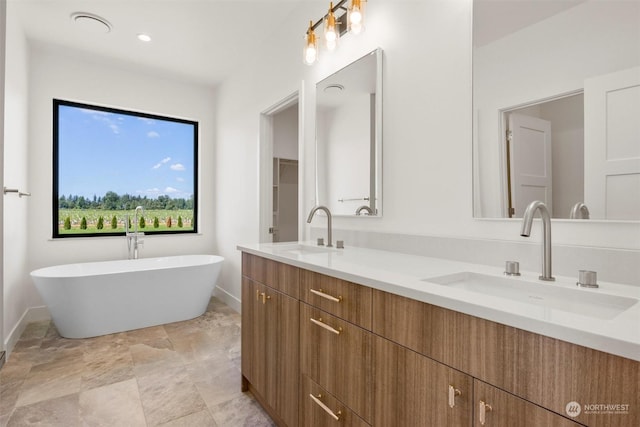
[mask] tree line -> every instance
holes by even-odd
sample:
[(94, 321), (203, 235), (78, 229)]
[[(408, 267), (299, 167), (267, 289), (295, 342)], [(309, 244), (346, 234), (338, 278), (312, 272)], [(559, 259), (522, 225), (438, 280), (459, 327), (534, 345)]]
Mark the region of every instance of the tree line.
[(146, 197), (136, 196), (126, 194), (120, 195), (109, 190), (105, 195), (101, 197), (94, 195), (92, 199), (76, 195), (60, 196), (58, 200), (58, 209), (92, 209), (115, 210), (132, 210), (139, 206), (149, 210), (176, 210), (181, 209), (188, 210), (192, 210), (194, 206), (193, 194), (189, 199), (181, 198), (171, 198), (165, 195), (161, 195), (154, 199)]

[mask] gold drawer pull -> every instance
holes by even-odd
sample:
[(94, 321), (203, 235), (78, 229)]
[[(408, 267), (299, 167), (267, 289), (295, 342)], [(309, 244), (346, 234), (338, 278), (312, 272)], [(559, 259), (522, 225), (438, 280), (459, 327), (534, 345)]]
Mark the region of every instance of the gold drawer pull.
[(335, 420), (338, 421), (340, 420), (339, 415), (341, 415), (341, 411), (338, 411), (337, 414), (335, 413), (320, 400), (319, 399), (323, 396), (319, 393), (317, 397), (312, 394), (309, 394), (309, 398), (310, 396), (314, 402), (318, 405)]
[(461, 391), (453, 386), (449, 384), (448, 393), (448, 401), (450, 408), (454, 408), (455, 404), (455, 397), (461, 395)]
[(485, 425), (486, 417), (486, 412), (488, 412), (492, 411), (492, 407), (488, 404), (481, 400), (479, 403), (479, 421), (481, 426)]
[(335, 302), (341, 302), (342, 298), (342, 296), (338, 296), (337, 298), (331, 295), (327, 294), (322, 291), (322, 289), (317, 290), (313, 289), (310, 289), (310, 292), (321, 297), (329, 300)]
[(258, 290), (256, 290), (256, 300), (259, 301), (260, 299), (260, 291)]
[(315, 324), (337, 335), (341, 334), (342, 328), (340, 327), (336, 329), (328, 325), (322, 321), (322, 317), (317, 320), (313, 318), (310, 318), (310, 321)]

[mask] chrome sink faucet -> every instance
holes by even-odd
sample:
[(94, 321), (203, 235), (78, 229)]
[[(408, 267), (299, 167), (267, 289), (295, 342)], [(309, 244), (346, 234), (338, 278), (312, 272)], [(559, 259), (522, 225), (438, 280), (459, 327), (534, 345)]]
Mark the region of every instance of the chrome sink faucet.
[(127, 240), (128, 252), (128, 259), (139, 259), (139, 246), (145, 242), (139, 237), (144, 236), (144, 232), (139, 232), (138, 229), (139, 220), (138, 213), (144, 214), (144, 208), (141, 206), (136, 206), (134, 214), (134, 231), (132, 234), (129, 229), (129, 214), (126, 215), (125, 224), (125, 235)]
[(373, 215), (373, 211), (370, 206), (366, 205), (361, 205), (363, 206), (358, 207), (355, 214), (359, 216), (362, 214), (362, 211), (365, 211), (365, 215)]
[(577, 202), (572, 208), (570, 212), (570, 219), (589, 219), (590, 215), (590, 213), (587, 207), (584, 203), (580, 202)]
[(520, 235), (524, 237), (530, 237), (533, 220), (535, 213), (539, 210), (542, 221), (543, 233), (542, 248), (543, 252), (542, 257), (542, 275), (538, 277), (540, 280), (549, 281), (556, 281), (552, 274), (551, 236), (551, 228), (550, 215), (548, 209), (544, 203), (540, 201), (534, 201), (527, 206), (524, 215)]
[(322, 210), (326, 213), (328, 221), (327, 230), (328, 228), (328, 238), (327, 247), (332, 247), (332, 216), (330, 211), (326, 206), (317, 205), (319, 206), (314, 206), (311, 210), (307, 219), (307, 223), (311, 223), (314, 215), (318, 210)]

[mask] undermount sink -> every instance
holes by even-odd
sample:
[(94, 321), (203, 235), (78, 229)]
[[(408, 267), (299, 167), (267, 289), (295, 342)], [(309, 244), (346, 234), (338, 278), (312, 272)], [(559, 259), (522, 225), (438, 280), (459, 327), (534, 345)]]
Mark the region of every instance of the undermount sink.
[(278, 253), (288, 254), (293, 255), (306, 255), (313, 254), (334, 252), (336, 249), (332, 247), (307, 245), (295, 243), (296, 244), (287, 244), (274, 246), (274, 250)]
[(603, 319), (612, 319), (636, 304), (638, 299), (606, 294), (578, 289), (572, 289), (551, 284), (532, 282), (513, 277), (511, 278), (481, 274), (472, 272), (461, 272), (443, 276), (425, 279), (423, 281), (491, 296), (550, 309), (573, 313)]

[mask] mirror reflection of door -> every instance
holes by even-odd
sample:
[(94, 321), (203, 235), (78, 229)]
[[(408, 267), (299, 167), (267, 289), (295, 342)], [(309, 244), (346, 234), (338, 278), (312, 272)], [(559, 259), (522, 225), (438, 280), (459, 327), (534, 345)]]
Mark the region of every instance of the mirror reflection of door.
[(551, 122), (545, 120), (520, 114), (509, 114), (509, 129), (508, 133), (510, 188), (511, 193), (510, 202), (510, 216), (522, 217), (527, 206), (533, 201), (539, 200), (545, 203), (551, 213), (553, 209), (552, 200), (551, 126)]
[[(504, 174), (507, 184), (505, 198), (505, 205), (516, 209), (504, 214), (509, 217), (521, 217), (528, 203), (534, 200), (545, 201), (553, 218), (569, 218), (573, 206), (584, 201), (584, 145), (584, 95), (580, 92), (557, 98), (539, 101), (529, 105), (503, 111), (505, 127), (519, 130), (519, 135), (515, 135), (516, 139), (523, 137), (532, 138), (536, 135), (540, 135), (541, 130), (533, 130), (536, 126), (531, 122), (536, 118), (550, 123), (549, 151), (535, 153), (519, 152), (523, 155), (519, 163), (523, 164), (523, 168), (517, 163), (511, 161), (511, 152), (507, 158), (507, 170)], [(541, 188), (535, 187), (539, 184), (530, 181), (542, 176), (542, 153), (552, 156), (548, 162), (550, 174), (545, 175), (550, 181), (550, 190), (545, 199)], [(522, 199), (516, 203), (514, 197), (518, 187), (512, 182), (517, 177), (526, 187), (521, 190)], [(529, 116), (526, 123), (509, 125), (509, 116)], [(541, 137), (540, 141), (548, 140)], [(532, 146), (527, 149), (533, 150)]]
[(585, 130), (587, 137), (585, 141), (585, 202), (594, 217), (621, 220), (640, 220), (640, 66), (622, 71), (592, 78), (585, 81)]
[(273, 242), (298, 241), (298, 104), (296, 103), (273, 115), (273, 191), (272, 195), (273, 205), (273, 218), (271, 233)]

